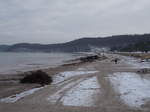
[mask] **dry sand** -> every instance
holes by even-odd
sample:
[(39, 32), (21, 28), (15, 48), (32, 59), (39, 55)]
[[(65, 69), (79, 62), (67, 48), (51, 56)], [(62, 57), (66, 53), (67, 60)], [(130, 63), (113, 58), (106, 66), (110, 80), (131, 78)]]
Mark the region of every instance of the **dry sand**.
[[(9, 103), (1, 102), (0, 105), (0, 112), (150, 112), (150, 106), (148, 102), (144, 105), (140, 107), (132, 107), (124, 103), (120, 98), (120, 93), (115, 90), (109, 79), (109, 74), (112, 74), (118, 72), (129, 72), (136, 73), (138, 69), (139, 68), (132, 68), (130, 64), (129, 66), (127, 63), (121, 61), (117, 64), (115, 64), (111, 60), (117, 56), (115, 55), (108, 55), (108, 59), (102, 61), (98, 61), (90, 63), (86, 63), (71, 65), (67, 65), (56, 68), (50, 69), (45, 70), (48, 74), (53, 76), (54, 77), (59, 74), (62, 73), (62, 74), (66, 71), (70, 71), (66, 76), (62, 76), (63, 78), (67, 77), (66, 79), (54, 84), (50, 85), (49, 85), (38, 91), (33, 94), (27, 96), (20, 99), (14, 103)], [(11, 82), (13, 83), (2, 84), (4, 85), (1, 84), (0, 89), (1, 90), (0, 94), (0, 98), (12, 95), (15, 93), (19, 93), (22, 91), (30, 89), (35, 87), (39, 87), (39, 85), (23, 85), (16, 83)], [(86, 97), (88, 93), (83, 90), (89, 90), (89, 88), (85, 87), (81, 84), (83, 81), (87, 81), (89, 79), (93, 79), (91, 78), (96, 77), (98, 81), (91, 83), (91, 86), (90, 91), (95, 91), (99, 90), (100, 92), (95, 93), (91, 98), (91, 96), (89, 92), (87, 99), (76, 100), (80, 96)], [(78, 92), (76, 96), (73, 97), (76, 98), (71, 100), (67, 98), (69, 97), (70, 97), (70, 90), (72, 95), (74, 95), (79, 88), (81, 88), (79, 94)], [(52, 96), (56, 96), (55, 100), (53, 103), (51, 97)], [(98, 71), (94, 73), (86, 73), (86, 72), (87, 71)], [(78, 74), (75, 72), (82, 72), (80, 71), (85, 72), (85, 74)], [(15, 88), (17, 92), (14, 92), (13, 88)], [(64, 103), (66, 99), (67, 99), (68, 103)], [(78, 75), (75, 75), (69, 74), (73, 73)], [(80, 93), (84, 93), (86, 95), (84, 95)], [(83, 100), (85, 100), (85, 106)], [(77, 102), (72, 102), (75, 100)], [(94, 86), (92, 85), (95, 84)]]

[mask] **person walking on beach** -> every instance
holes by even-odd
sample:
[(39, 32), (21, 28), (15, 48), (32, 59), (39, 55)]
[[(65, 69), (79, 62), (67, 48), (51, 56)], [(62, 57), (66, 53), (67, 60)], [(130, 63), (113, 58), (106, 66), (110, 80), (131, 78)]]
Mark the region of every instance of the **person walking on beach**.
[(119, 63), (118, 62), (118, 59), (116, 57), (114, 60), (115, 64)]

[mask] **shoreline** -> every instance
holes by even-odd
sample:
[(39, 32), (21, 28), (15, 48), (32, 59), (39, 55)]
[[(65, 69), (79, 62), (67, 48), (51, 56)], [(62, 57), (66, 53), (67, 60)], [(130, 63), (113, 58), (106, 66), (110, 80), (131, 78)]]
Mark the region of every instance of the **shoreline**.
[(36, 70), (41, 70), (47, 73), (48, 75), (53, 77), (55, 75), (61, 72), (74, 70), (80, 68), (85, 65), (86, 67), (89, 64), (93, 64), (90, 62), (84, 62), (79, 59), (81, 58), (77, 58), (73, 60), (69, 60), (62, 64), (54, 67), (42, 68), (40, 69), (30, 70), (23, 72), (12, 74), (3, 74), (1, 75), (0, 73), (0, 90), (1, 88), (0, 94), (0, 98), (6, 97), (12, 95), (12, 94), (16, 94), (33, 88), (40, 87), (42, 86), (39, 84), (22, 84), (19, 82), (20, 80), (21, 79), (29, 73), (27, 72), (38, 71)]
[[(150, 79), (149, 81), (150, 74), (141, 74), (137, 71), (142, 69), (134, 65), (142, 62), (135, 61), (131, 58), (127, 58), (127, 60), (122, 56), (114, 54), (107, 54), (108, 59), (97, 60), (90, 62), (81, 62), (65, 64), (55, 68), (41, 69), (47, 73), (54, 78), (54, 82), (50, 85), (46, 86), (41, 90), (40, 90), (35, 93), (28, 96), (22, 98), (16, 102), (12, 103), (8, 103), (2, 102), (0, 106), (1, 110), (6, 110), (6, 112), (10, 112), (10, 111), (14, 112), (18, 112), (23, 109), (24, 112), (33, 110), (33, 107), (37, 111), (40, 109), (47, 112), (55, 107), (53, 112), (58, 112), (62, 106), (64, 110), (60, 110), (62, 112), (67, 112), (69, 107), (73, 111), (79, 108), (79, 112), (82, 112), (82, 107), (84, 111), (88, 108), (96, 112), (103, 111), (110, 112), (123, 111), (121, 112), (131, 111), (138, 112), (141, 110), (144, 112), (149, 112), (145, 110), (150, 109), (149, 97), (149, 89)], [(17, 88), (16, 84), (12, 86), (17, 89), (16, 91), (22, 95), (26, 92), (25, 89), (28, 91), (29, 89), (32, 90), (32, 88), (41, 87), (38, 85), (29, 84), (27, 85), (22, 85), (22, 88)], [(115, 57), (116, 58), (122, 59), (116, 64), (112, 61)], [(14, 94), (8, 95), (15, 99), (18, 96), (10, 96), (16, 94), (12, 93)], [(6, 93), (11, 93), (15, 91), (10, 91)], [(6, 95), (6, 99), (2, 100), (8, 100)], [(128, 100), (129, 96), (131, 100)], [(46, 109), (45, 106), (49, 106)], [(28, 108), (23, 108), (26, 106)], [(11, 109), (16, 109), (14, 111)], [(71, 108), (75, 107), (76, 109)], [(137, 94), (140, 92), (141, 94)], [(144, 64), (141, 65), (144, 66)]]
[(69, 60), (76, 58), (77, 58), (77, 56), (71, 53), (12, 53), (8, 54), (6, 53), (2, 53), (0, 52), (1, 53), (0, 58), (0, 75), (11, 74), (13, 73), (14, 74), (30, 71), (33, 71), (39, 69), (45, 69), (50, 68), (57, 67), (65, 63)]
[(61, 72), (67, 71), (74, 70), (85, 64), (86, 64), (88, 63), (74, 62), (73, 61), (69, 63), (65, 63), (61, 65), (55, 66), (57, 67), (52, 67), (44, 68), (40, 69), (30, 70), (23, 72), (12, 74), (4, 74), (0, 75), (0, 98), (2, 98), (7, 97), (11, 95), (20, 93), (27, 90), (39, 87), (41, 87), (41, 85), (39, 84), (23, 84), (19, 82), (21, 78), (22, 79), (28, 72), (34, 71), (41, 70), (45, 72), (50, 76), (53, 76)]

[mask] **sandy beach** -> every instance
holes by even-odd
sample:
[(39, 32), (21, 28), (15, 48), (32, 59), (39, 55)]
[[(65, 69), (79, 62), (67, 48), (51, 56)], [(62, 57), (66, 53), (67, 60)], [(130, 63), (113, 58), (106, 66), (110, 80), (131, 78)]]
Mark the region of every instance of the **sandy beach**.
[[(138, 59), (119, 55), (115, 54), (106, 54), (107, 59), (103, 60), (99, 60), (92, 62), (65, 65), (54, 68), (45, 69), (44, 71), (53, 77), (53, 84), (45, 86), (41, 88), (41, 86), (37, 84), (22, 84), (18, 83), (18, 79), (24, 77), (20, 75), (4, 75), (6, 76), (1, 75), (0, 80), (0, 111), (7, 112), (93, 112), (139, 112), (149, 112), (150, 108), (150, 74), (143, 74), (136, 72), (139, 70), (145, 68), (150, 68), (150, 63), (140, 62)], [(116, 65), (112, 60), (115, 58), (119, 58), (119, 61)]]

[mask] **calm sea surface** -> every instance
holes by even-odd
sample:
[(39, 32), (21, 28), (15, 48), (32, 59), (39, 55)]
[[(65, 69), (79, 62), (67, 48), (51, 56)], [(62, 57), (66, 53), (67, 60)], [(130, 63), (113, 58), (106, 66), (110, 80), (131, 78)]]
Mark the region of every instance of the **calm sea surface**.
[(63, 64), (65, 61), (76, 58), (77, 56), (78, 55), (63, 53), (0, 53), (0, 74), (21, 72), (24, 71), (36, 69), (42, 68), (53, 67)]

